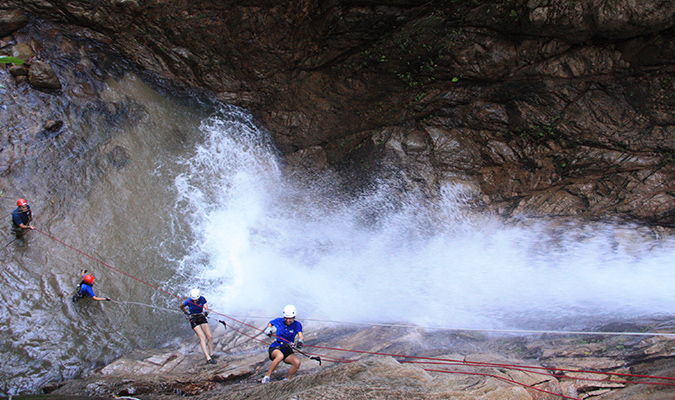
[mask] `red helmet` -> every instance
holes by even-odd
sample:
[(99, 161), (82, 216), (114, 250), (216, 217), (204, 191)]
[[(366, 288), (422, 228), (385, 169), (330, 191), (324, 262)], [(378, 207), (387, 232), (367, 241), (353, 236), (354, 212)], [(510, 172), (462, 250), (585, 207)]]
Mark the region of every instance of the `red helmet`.
[(17, 206), (25, 206), (27, 205), (27, 201), (25, 199), (21, 198), (17, 200)]
[(82, 279), (83, 279), (84, 283), (85, 283), (88, 285), (92, 285), (94, 282), (94, 278), (91, 274), (87, 274), (85, 275), (84, 275)]

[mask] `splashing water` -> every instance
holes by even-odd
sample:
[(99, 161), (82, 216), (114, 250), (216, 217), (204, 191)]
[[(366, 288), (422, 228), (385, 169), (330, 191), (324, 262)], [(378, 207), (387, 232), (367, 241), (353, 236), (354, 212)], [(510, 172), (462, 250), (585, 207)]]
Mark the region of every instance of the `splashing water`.
[(278, 315), (285, 304), (296, 304), (301, 317), (361, 322), (406, 322), (428, 326), (466, 328), (509, 326), (528, 328), (546, 326), (587, 327), (604, 320), (675, 312), (675, 293), (669, 288), (675, 274), (670, 265), (674, 250), (672, 240), (645, 239), (635, 226), (604, 223), (589, 225), (532, 221), (508, 226), (495, 217), (466, 214), (462, 207), (462, 190), (446, 186), (432, 205), (417, 201), (413, 195), (403, 206), (393, 206), (386, 182), (361, 197), (340, 202), (287, 181), (274, 148), (263, 131), (252, 123), (250, 117), (237, 109), (225, 107), (201, 124), (206, 140), (186, 163), (187, 172), (175, 179), (180, 201), (192, 211), (193, 232), (197, 240), (181, 268), (199, 271), (193, 283), (208, 287), (212, 307), (226, 314)]

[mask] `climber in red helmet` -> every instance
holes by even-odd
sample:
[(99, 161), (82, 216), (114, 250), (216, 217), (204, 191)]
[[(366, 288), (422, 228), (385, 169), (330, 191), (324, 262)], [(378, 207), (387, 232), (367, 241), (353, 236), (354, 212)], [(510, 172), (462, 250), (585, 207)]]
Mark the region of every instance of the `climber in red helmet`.
[(80, 275), (83, 281), (78, 285), (76, 295), (73, 296), (73, 301), (76, 302), (81, 298), (90, 297), (95, 300), (100, 301), (111, 301), (111, 299), (107, 297), (99, 297), (94, 294), (93, 287), (95, 278), (90, 274), (88, 274), (86, 269), (80, 271)]
[(13, 211), (12, 215), (13, 231), (15, 234), (16, 238), (20, 238), (24, 236), (28, 231), (34, 229), (30, 224), (33, 219), (32, 214), (30, 207), (25, 199), (22, 198), (17, 201), (18, 208)]

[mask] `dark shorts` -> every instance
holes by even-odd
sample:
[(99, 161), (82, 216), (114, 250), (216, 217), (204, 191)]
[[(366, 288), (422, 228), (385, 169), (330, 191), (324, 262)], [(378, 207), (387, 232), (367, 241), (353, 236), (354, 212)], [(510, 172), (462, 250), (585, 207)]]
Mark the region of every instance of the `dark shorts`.
[(21, 238), (31, 229), (26, 228), (22, 228), (15, 225), (13, 225), (12, 228), (13, 233), (15, 234), (16, 238)]
[(89, 294), (85, 292), (86, 293), (82, 293), (81, 290), (81, 285), (78, 285), (76, 288), (76, 292), (72, 299), (73, 302), (77, 302), (80, 299), (82, 299), (86, 297), (89, 297)]
[(270, 347), (268, 350), (270, 360), (274, 360), (274, 358), (272, 354), (274, 350), (279, 350), (282, 352), (284, 356), (284, 360), (293, 353), (292, 347), (285, 345), (282, 346), (278, 347)]
[(193, 329), (197, 326), (203, 324), (208, 323), (207, 319), (206, 318), (203, 314), (193, 314), (189, 316), (189, 321)]

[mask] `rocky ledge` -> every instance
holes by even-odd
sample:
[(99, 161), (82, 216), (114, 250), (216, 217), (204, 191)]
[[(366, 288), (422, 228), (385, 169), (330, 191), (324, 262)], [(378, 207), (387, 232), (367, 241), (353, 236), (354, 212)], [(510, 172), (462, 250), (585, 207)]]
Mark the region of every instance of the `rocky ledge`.
[[(308, 333), (304, 351), (321, 357), (322, 363), (302, 357), (302, 368), (291, 381), (282, 381), (287, 367), (280, 365), (269, 384), (259, 383), (269, 366), (265, 344), (220, 326), (213, 332), (219, 357), (217, 365), (206, 365), (196, 340), (177, 348), (138, 350), (115, 361), (87, 377), (50, 385), (43, 389), (54, 399), (75, 396), (101, 397), (122, 396), (150, 399), (178, 399), (187, 396), (196, 399), (284, 398), (289, 399), (364, 399), (383, 398), (526, 400), (561, 399), (626, 399), (663, 400), (675, 397), (675, 363), (675, 337), (666, 336), (537, 334), (524, 336), (453, 332), (433, 332), (416, 328), (380, 327), (321, 330), (321, 335)], [(669, 321), (647, 326), (611, 326), (604, 329), (659, 331), (670, 331), (674, 327)], [(254, 339), (268, 339), (261, 334)]]

